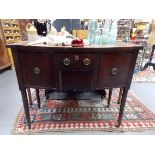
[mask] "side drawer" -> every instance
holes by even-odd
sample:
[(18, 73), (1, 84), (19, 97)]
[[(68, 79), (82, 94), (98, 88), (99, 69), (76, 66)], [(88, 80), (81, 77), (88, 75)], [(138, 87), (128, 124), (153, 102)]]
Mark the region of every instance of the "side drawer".
[(119, 87), (121, 85), (125, 85), (127, 81), (130, 67), (132, 62), (132, 53), (126, 53), (122, 54), (104, 54), (100, 56), (99, 71), (99, 88), (101, 89), (105, 87)]
[(56, 86), (54, 70), (54, 56), (46, 52), (29, 52), (23, 51), (25, 52), (20, 52), (20, 53), (19, 57), (22, 70), (23, 77), (24, 81), (24, 84), (30, 86), (50, 87), (54, 87), (55, 88)]

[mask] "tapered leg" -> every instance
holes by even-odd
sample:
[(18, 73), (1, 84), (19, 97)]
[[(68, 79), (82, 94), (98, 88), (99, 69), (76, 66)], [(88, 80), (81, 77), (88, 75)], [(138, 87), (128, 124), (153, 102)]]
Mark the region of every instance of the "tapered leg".
[(128, 90), (127, 88), (123, 87), (123, 92), (121, 102), (119, 113), (118, 122), (117, 126), (118, 128), (121, 124), (121, 123), (123, 116), (124, 109), (126, 101)]
[(38, 106), (40, 110), (40, 103), (41, 105), (40, 100), (39, 89), (36, 89), (36, 94), (38, 105)]
[(32, 105), (32, 99), (31, 92), (30, 88), (27, 88), (27, 92), (29, 101), (29, 104)]
[(121, 102), (122, 97), (123, 89), (124, 88), (120, 87), (120, 90), (118, 99), (117, 104), (120, 104)]
[(106, 92), (107, 91), (103, 90), (102, 89), (101, 94), (102, 92), (101, 99), (104, 99), (106, 96)]
[(31, 128), (31, 124), (30, 117), (29, 108), (28, 101), (27, 97), (26, 88), (23, 88), (21, 91), (23, 103), (26, 117), (28, 127), (29, 127), (30, 130)]
[(111, 98), (112, 94), (112, 88), (109, 89), (109, 90), (108, 103), (107, 107), (111, 106), (110, 105)]

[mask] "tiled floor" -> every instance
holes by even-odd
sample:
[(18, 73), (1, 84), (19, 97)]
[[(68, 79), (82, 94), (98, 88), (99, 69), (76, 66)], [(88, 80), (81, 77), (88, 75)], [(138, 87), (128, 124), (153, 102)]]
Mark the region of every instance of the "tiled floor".
[[(22, 106), (22, 101), (20, 93), (17, 82), (16, 75), (14, 70), (7, 70), (0, 73), (0, 133), (1, 135), (6, 134), (11, 134), (11, 131), (13, 127), (16, 117), (20, 110)], [(154, 112), (155, 112), (155, 87), (155, 83), (132, 83), (131, 88), (131, 89), (138, 98), (149, 108)], [(155, 134), (155, 131), (152, 131), (148, 132), (134, 132), (130, 133), (126, 132), (122, 133), (110, 132), (78, 132), (72, 134), (108, 134), (106, 135), (113, 134)], [(67, 134), (71, 134), (69, 133), (64, 133)], [(61, 133), (56, 133), (59, 134)]]

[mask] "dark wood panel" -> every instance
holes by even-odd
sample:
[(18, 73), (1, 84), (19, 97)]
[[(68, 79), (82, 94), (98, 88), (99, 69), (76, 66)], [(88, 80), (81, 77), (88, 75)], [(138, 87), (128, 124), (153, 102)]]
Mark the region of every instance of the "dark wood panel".
[(24, 85), (36, 86), (45, 87), (54, 87), (56, 86), (54, 70), (54, 57), (52, 54), (46, 53), (36, 53), (38, 52), (27, 53), (26, 51), (24, 52), (20, 52), (20, 63), (21, 65), (24, 82)]
[(100, 89), (106, 87), (119, 87), (121, 85), (126, 85), (127, 80), (132, 59), (132, 53), (118, 54), (112, 53), (114, 54), (105, 54), (100, 56), (99, 71), (99, 87)]
[(96, 78), (94, 76), (95, 73), (91, 71), (74, 71), (60, 70), (59, 73), (59, 86), (60, 90), (94, 90), (96, 88), (96, 84), (94, 80), (92, 79)]

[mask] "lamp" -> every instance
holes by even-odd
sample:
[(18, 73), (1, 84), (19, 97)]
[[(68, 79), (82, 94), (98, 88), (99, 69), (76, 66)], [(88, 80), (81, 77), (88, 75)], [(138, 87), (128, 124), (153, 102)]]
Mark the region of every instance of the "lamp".
[(147, 44), (150, 45), (152, 45), (152, 49), (151, 54), (149, 61), (145, 64), (142, 70), (145, 70), (148, 66), (152, 66), (155, 71), (155, 63), (153, 63), (151, 62), (154, 54), (155, 46), (155, 19), (153, 19), (152, 22), (152, 30), (148, 40), (147, 39)]

